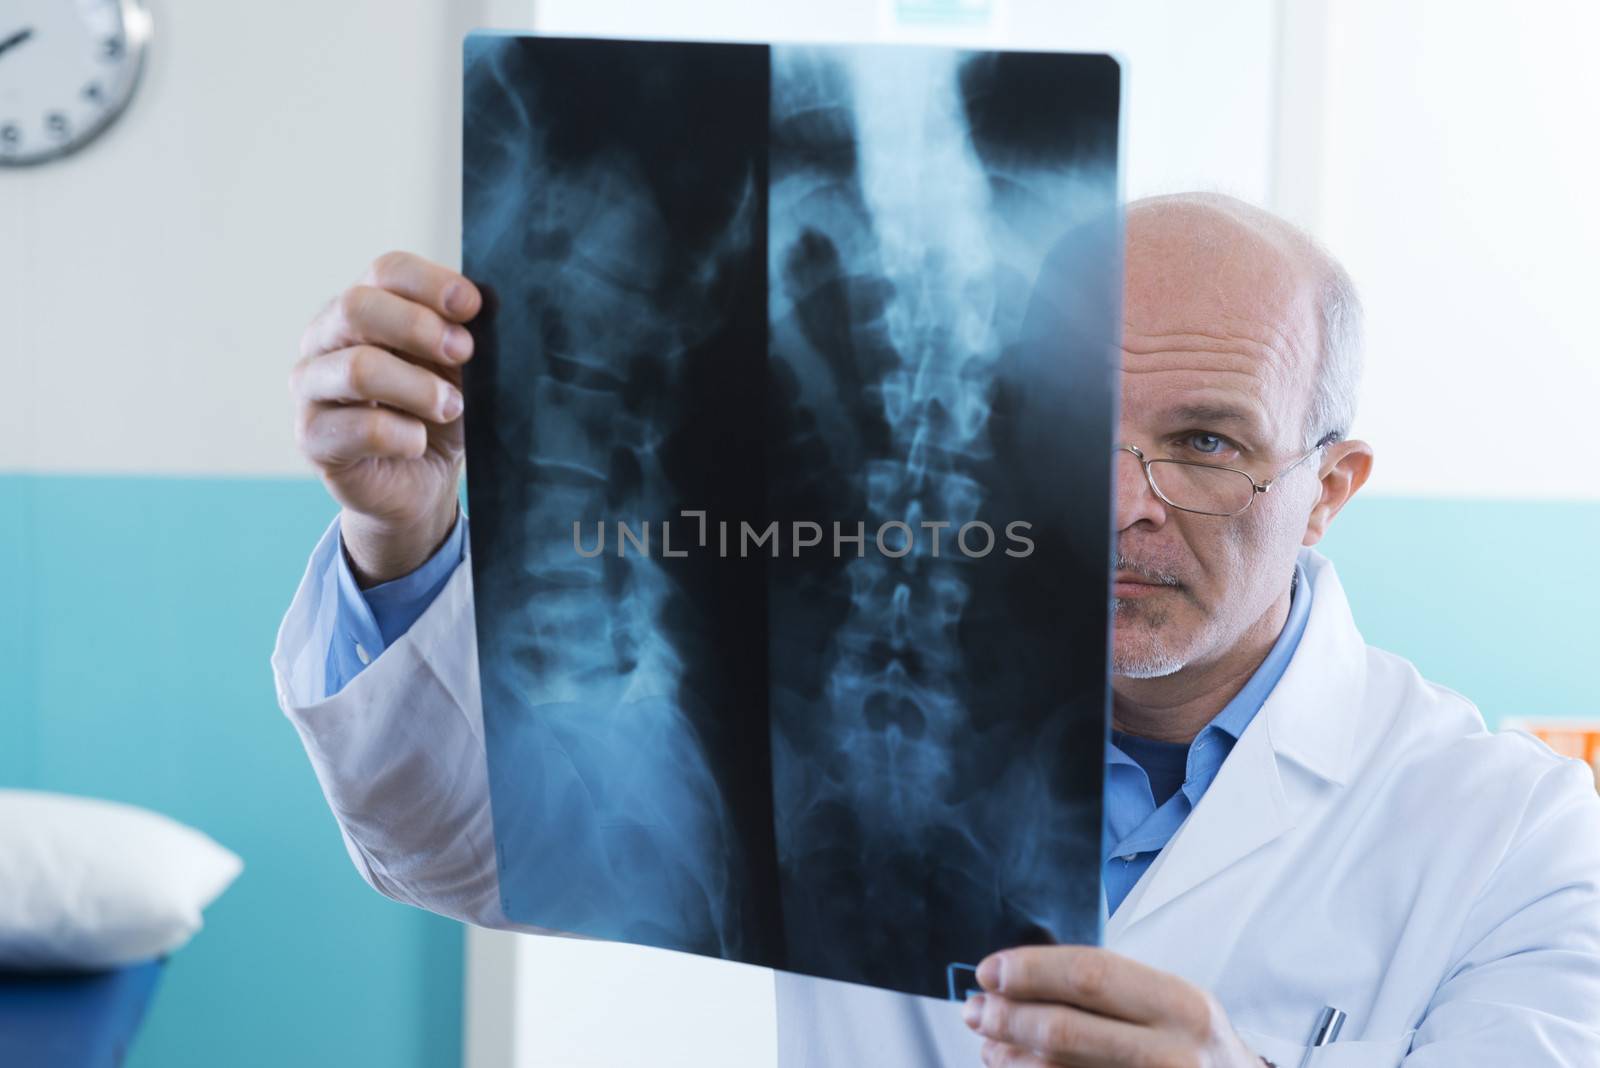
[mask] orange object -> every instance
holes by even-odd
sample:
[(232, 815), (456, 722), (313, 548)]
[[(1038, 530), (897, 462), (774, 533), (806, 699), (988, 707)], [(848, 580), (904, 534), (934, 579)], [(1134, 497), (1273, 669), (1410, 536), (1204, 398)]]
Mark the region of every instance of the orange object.
[(1505, 722), (1505, 727), (1523, 730), (1544, 741), (1555, 753), (1585, 761), (1595, 773), (1597, 788), (1600, 788), (1600, 721), (1546, 720), (1519, 719)]

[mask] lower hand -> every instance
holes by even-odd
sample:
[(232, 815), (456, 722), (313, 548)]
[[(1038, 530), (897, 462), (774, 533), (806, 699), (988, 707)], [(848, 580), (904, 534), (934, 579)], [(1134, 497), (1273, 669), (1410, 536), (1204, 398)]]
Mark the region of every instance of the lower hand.
[(1151, 1068), (1262, 1068), (1263, 1062), (1239, 1040), (1220, 1005), (1208, 992), (1180, 978), (1100, 948), (1081, 946), (1032, 946), (1005, 950), (985, 958), (977, 970), (982, 991), (964, 1005), (966, 1024), (986, 1039), (982, 1053), (983, 1063), (991, 1068), (1045, 1068), (1049, 1066), (1147, 1066)]

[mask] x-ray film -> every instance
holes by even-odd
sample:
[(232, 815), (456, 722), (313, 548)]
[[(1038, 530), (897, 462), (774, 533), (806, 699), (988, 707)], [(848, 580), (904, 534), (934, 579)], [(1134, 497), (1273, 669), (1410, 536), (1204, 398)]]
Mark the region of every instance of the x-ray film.
[(942, 998), (991, 950), (1027, 943), (1099, 941), (1102, 766), (1107, 706), (1111, 473), (1121, 269), (1117, 166), (1119, 69), (1108, 57), (901, 47), (831, 47), (603, 41), (475, 33), (465, 44), (464, 269), (487, 293), (466, 378), (469, 513), (481, 687), (502, 903), (510, 920)]

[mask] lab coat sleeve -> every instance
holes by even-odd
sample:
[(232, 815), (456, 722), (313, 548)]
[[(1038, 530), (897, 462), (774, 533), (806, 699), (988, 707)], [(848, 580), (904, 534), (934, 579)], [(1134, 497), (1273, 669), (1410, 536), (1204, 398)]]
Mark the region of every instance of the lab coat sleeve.
[(1449, 969), (1433, 997), (1415, 1035), (1405, 1068), (1467, 1068), (1518, 1065), (1600, 1066), (1600, 802), (1590, 770), (1578, 761), (1559, 761), (1538, 779), (1522, 807), (1519, 831), (1470, 908)]
[(334, 695), (326, 696), (326, 659), (336, 616), (330, 552), (339, 552), (337, 522), (320, 542), (280, 629), (272, 661), (280, 706), (299, 734), (355, 866), (370, 886), (396, 900), (477, 925), (536, 932), (540, 929), (508, 922), (500, 904), (478, 681), (470, 567), (460, 565), (416, 622)]

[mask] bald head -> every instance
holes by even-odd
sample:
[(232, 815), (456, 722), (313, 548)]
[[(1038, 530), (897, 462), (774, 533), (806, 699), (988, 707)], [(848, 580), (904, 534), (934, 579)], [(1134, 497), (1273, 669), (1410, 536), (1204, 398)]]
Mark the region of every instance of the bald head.
[(1226, 333), (1232, 324), (1245, 332), (1279, 335), (1270, 364), (1262, 372), (1280, 378), (1278, 395), (1293, 400), (1305, 419), (1300, 429), (1308, 447), (1327, 436), (1343, 438), (1353, 419), (1360, 373), (1360, 304), (1347, 273), (1310, 235), (1272, 214), (1231, 196), (1207, 193), (1188, 193), (1139, 199), (1127, 208), (1128, 318), (1144, 332), (1157, 334), (1194, 332), (1196, 323), (1211, 323)]

